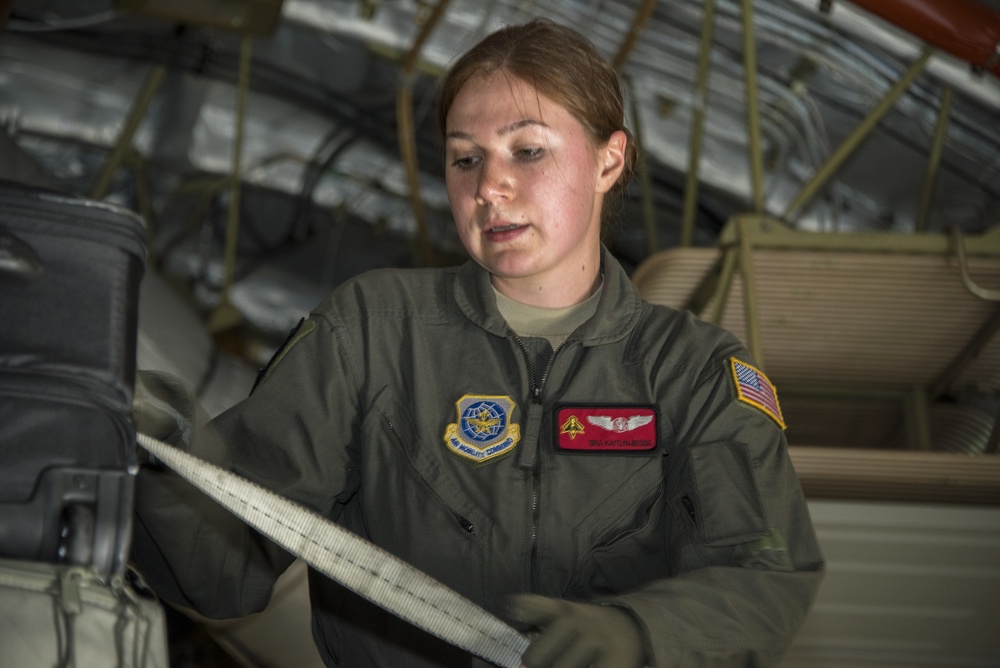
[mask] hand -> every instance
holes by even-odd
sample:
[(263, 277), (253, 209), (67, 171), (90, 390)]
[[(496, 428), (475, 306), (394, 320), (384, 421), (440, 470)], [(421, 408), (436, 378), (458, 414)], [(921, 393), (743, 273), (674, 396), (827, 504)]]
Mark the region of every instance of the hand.
[(197, 404), (190, 388), (180, 379), (170, 374), (162, 372), (139, 370), (137, 374), (132, 410), (132, 414), (138, 431), (180, 448), (189, 449), (193, 431)]
[(625, 609), (607, 605), (581, 603), (529, 594), (511, 596), (508, 602), (508, 614), (515, 621), (524, 623), (540, 629), (540, 635), (533, 640), (522, 656), (522, 663), (528, 668), (642, 668), (645, 662), (644, 637), (639, 622)]

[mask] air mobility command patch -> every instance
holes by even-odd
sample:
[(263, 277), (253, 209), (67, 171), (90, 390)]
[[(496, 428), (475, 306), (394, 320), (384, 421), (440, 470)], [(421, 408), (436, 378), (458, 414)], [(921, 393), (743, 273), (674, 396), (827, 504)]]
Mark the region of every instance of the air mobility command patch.
[(510, 417), (516, 403), (508, 396), (467, 395), (462, 396), (456, 403), (458, 422), (448, 424), (443, 438), (449, 448), (460, 455), (478, 462), (483, 462), (508, 452), (513, 449), (520, 439), (520, 425), (510, 423)]
[(588, 452), (618, 453), (631, 452), (649, 452), (657, 447), (656, 407), (645, 405), (561, 405), (556, 407), (555, 425), (556, 431), (556, 443), (559, 450), (577, 453)]
[(734, 381), (738, 400), (753, 406), (762, 411), (770, 417), (784, 430), (786, 427), (775, 388), (761, 371), (750, 365), (735, 358), (730, 358), (732, 377)]

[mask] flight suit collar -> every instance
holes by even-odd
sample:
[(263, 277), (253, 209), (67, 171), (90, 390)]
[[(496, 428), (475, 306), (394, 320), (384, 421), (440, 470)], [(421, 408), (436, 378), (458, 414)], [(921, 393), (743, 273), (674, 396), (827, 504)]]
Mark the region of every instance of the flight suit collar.
[[(594, 316), (578, 329), (569, 339), (580, 339), (585, 346), (603, 345), (622, 339), (631, 332), (639, 318), (641, 309), (641, 300), (624, 269), (602, 244), (601, 259), (604, 281), (601, 297)], [(458, 307), (469, 320), (486, 331), (497, 336), (506, 337), (510, 332), (508, 325), (498, 309), (489, 273), (470, 259), (456, 271), (453, 294)]]

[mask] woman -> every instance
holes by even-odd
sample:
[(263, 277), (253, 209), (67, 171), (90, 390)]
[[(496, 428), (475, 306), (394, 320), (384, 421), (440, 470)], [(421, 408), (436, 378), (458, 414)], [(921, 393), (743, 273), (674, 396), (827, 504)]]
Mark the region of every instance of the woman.
[[(748, 392), (772, 390), (736, 338), (689, 315), (643, 303), (622, 269), (599, 241), (605, 199), (627, 183), (635, 155), (616, 75), (585, 37), (554, 23), (538, 20), (492, 33), (456, 62), (443, 83), (439, 117), (445, 139), (445, 175), (456, 227), (472, 261), (458, 268), (369, 272), (342, 285), (306, 319), (267, 368), (250, 397), (212, 422), (191, 444), (192, 449), (328, 516), (422, 569), (464, 595), (537, 634), (522, 659), (527, 667), (575, 666), (774, 665), (802, 621), (821, 577), (822, 562), (803, 498), (787, 454), (779, 407)], [(217, 509), (202, 505), (176, 477), (151, 471), (141, 477), (134, 555), (159, 595), (212, 616), (238, 616), (261, 608), (289, 557)], [(386, 614), (321, 576), (311, 578), (314, 637), (330, 666), (470, 666), (471, 659)], [(141, 401), (136, 412), (141, 428), (164, 415)], [(156, 377), (143, 377), (154, 393), (164, 391)]]

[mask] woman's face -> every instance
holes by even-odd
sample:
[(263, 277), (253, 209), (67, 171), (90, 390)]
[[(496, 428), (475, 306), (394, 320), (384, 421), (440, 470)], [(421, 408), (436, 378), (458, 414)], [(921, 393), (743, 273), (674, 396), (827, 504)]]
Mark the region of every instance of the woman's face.
[(600, 262), (600, 220), (603, 195), (613, 186), (623, 166), (625, 134), (617, 131), (605, 145), (595, 146), (581, 123), (558, 103), (536, 92), (533, 86), (504, 72), (472, 79), (461, 88), (448, 112), (446, 128), (446, 185), (458, 233), (471, 258), (489, 271), (498, 290), (513, 298), (538, 305), (565, 306), (586, 298), (595, 286)]

